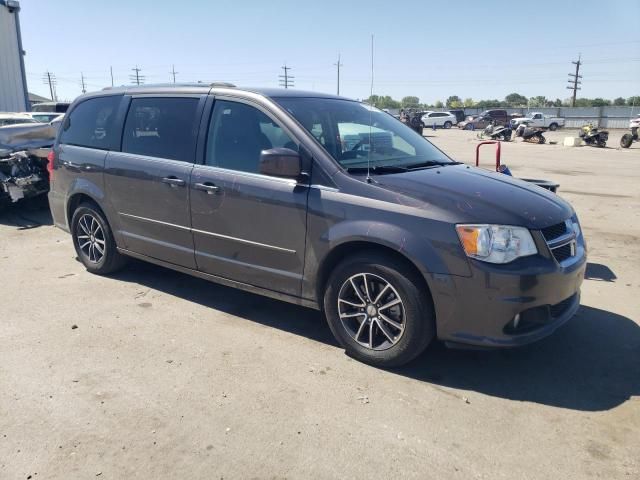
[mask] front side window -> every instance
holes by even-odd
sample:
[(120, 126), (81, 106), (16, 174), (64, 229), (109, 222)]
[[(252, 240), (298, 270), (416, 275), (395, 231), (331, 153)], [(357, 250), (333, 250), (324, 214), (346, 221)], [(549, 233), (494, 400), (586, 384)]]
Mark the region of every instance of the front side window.
[(194, 162), (198, 121), (196, 114), (198, 107), (199, 99), (186, 97), (181, 98), (159, 97), (134, 98), (131, 103), (123, 131), (122, 152), (189, 162)]
[(91, 98), (79, 104), (64, 120), (60, 143), (99, 149), (108, 149), (112, 147), (119, 133), (115, 120), (116, 115), (122, 96), (104, 96)]
[(357, 170), (369, 166), (373, 168), (382, 167), (417, 168), (418, 165), (436, 163), (453, 163), (446, 156), (423, 137), (389, 115), (377, 109), (358, 102), (339, 99), (282, 97), (274, 99), (317, 139), (317, 132), (321, 131), (323, 142), (320, 142), (331, 156), (340, 163), (343, 168)]
[[(211, 118), (208, 133), (205, 164), (228, 169), (255, 173), (259, 173), (259, 165), (260, 155), (263, 150), (279, 147), (289, 148), (297, 151), (298, 147), (284, 130), (269, 117), (258, 109), (247, 104), (218, 100), (215, 104)], [(322, 133), (315, 129), (316, 134)]]

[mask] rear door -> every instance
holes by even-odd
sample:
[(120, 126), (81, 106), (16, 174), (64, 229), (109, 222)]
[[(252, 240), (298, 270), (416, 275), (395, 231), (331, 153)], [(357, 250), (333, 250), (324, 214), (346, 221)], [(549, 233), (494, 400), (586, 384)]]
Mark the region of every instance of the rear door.
[(178, 96), (135, 96), (128, 99), (130, 103), (122, 134), (122, 147), (120, 152), (110, 152), (106, 161), (105, 180), (107, 195), (118, 217), (118, 232), (128, 250), (181, 266), (196, 268), (189, 208), (189, 181), (195, 158), (197, 134), (206, 96), (200, 95), (182, 95)]
[(298, 146), (272, 113), (257, 105), (237, 99), (216, 99), (208, 124), (202, 165), (196, 165), (191, 175), (191, 218), (197, 266), (201, 271), (240, 282), (293, 295), (299, 295), (304, 263), (308, 187), (293, 180), (259, 174), (259, 159), (261, 150), (278, 147), (284, 147), (298, 150)]

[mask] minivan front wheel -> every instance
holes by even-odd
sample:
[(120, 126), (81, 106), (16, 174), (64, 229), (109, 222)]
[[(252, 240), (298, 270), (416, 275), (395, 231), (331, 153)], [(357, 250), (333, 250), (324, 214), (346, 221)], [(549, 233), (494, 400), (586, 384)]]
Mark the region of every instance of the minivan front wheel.
[(71, 230), (74, 246), (78, 257), (89, 272), (103, 275), (118, 271), (126, 262), (126, 258), (118, 252), (110, 227), (102, 212), (93, 203), (82, 203), (74, 212), (71, 223)]
[(329, 279), (324, 298), (325, 313), (333, 334), (349, 355), (368, 364), (384, 367), (400, 366), (410, 361), (423, 351), (435, 335), (435, 327), (433, 309), (429, 295), (420, 286), (424, 284), (411, 269), (392, 259), (372, 254), (359, 255), (345, 261), (336, 268)]

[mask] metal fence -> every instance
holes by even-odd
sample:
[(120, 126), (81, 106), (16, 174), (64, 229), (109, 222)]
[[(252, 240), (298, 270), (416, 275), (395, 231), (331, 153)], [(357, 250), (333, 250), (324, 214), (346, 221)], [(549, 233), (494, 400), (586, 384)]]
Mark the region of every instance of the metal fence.
[[(535, 108), (504, 108), (510, 115), (515, 113), (525, 115), (534, 112), (540, 112), (546, 115), (556, 116), (565, 119), (565, 128), (579, 128), (587, 123), (591, 123), (601, 128), (606, 128), (610, 129), (619, 128), (624, 129), (628, 128), (630, 119), (640, 114), (640, 106), (631, 107), (623, 106), (608, 106), (604, 107), (557, 107)], [(464, 108), (465, 115), (471, 115), (478, 114), (488, 109), (486, 108)], [(447, 111), (446, 107), (439, 109), (432, 109), (435, 111)], [(492, 110), (501, 107), (493, 107)], [(394, 110), (390, 113), (396, 113)]]

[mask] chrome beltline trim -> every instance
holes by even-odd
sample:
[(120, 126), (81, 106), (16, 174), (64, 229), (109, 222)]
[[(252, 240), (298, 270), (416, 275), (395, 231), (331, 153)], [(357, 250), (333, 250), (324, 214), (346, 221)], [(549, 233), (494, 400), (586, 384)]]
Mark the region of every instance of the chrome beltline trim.
[(248, 245), (256, 246), (282, 252), (297, 254), (296, 250), (289, 249), (239, 238), (191, 228), (171, 223), (125, 213), (120, 213), (120, 215), (131, 218), (152, 223), (154, 223), (192, 232), (232, 241)]

